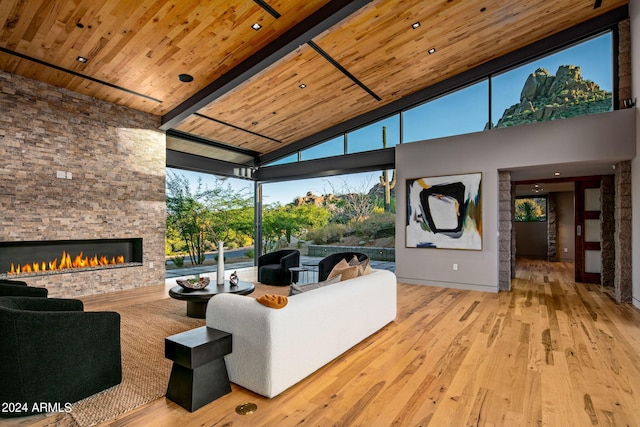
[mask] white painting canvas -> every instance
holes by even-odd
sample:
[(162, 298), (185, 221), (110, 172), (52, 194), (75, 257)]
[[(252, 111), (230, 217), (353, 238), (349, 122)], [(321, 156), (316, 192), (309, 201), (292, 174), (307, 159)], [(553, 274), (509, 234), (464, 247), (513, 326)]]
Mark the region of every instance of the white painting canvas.
[(482, 250), (481, 179), (482, 173), (408, 179), (406, 183), (407, 206), (406, 247)]

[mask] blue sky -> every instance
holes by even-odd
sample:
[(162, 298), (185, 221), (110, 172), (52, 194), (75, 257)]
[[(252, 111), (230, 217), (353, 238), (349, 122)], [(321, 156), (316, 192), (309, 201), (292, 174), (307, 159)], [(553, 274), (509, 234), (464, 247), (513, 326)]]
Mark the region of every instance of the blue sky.
[[(560, 65), (579, 65), (583, 79), (594, 81), (604, 90), (611, 91), (613, 86), (612, 53), (612, 35), (608, 33), (533, 62), (492, 77), (492, 121), (496, 123), (505, 109), (518, 102), (521, 90), (528, 76), (538, 68), (546, 68), (553, 76)], [(404, 113), (403, 120), (405, 128), (403, 132), (404, 141), (408, 142), (480, 131), (484, 129), (488, 119), (487, 105), (488, 83), (484, 81), (442, 97)], [(366, 191), (377, 182), (380, 171), (375, 172), (265, 184), (263, 188), (264, 203), (289, 203), (299, 196), (304, 196), (309, 190), (319, 195), (346, 189)], [(387, 146), (392, 147), (400, 142), (400, 119), (396, 116), (352, 132), (347, 137), (348, 152), (353, 153), (382, 147), (382, 126), (387, 126)], [(344, 143), (341, 138), (302, 152), (302, 160), (341, 154)], [(215, 176), (185, 171), (175, 170), (196, 183), (198, 176), (202, 176), (205, 183), (215, 180)], [(226, 181), (235, 189), (245, 188), (253, 192), (253, 182), (230, 178)]]

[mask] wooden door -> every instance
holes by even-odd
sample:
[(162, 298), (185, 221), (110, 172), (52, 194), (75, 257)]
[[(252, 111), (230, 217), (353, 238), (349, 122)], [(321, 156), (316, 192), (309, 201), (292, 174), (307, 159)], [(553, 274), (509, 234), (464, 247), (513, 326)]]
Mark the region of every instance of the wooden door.
[(575, 275), (575, 282), (600, 283), (601, 259), (601, 202), (600, 187), (601, 179), (593, 179), (576, 181), (575, 202), (575, 246), (576, 250)]

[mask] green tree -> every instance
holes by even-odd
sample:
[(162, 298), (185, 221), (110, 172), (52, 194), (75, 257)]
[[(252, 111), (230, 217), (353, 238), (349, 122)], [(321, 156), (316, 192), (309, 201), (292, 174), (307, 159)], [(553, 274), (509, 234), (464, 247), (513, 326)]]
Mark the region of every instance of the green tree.
[(277, 241), (284, 236), (290, 244), (292, 236), (298, 237), (303, 233), (313, 228), (322, 227), (328, 223), (330, 214), (327, 209), (311, 204), (298, 206), (288, 205), (282, 206), (278, 204), (265, 207), (263, 214), (263, 238), (265, 242), (264, 251), (267, 252), (273, 250)]
[(528, 198), (526, 199), (517, 199), (515, 207), (515, 220), (519, 222), (528, 222), (543, 221), (546, 219), (546, 215), (544, 207), (535, 199)]
[(167, 221), (167, 235), (178, 234), (184, 242), (193, 264), (200, 264), (204, 262), (206, 252), (214, 247), (217, 241), (224, 241), (229, 237), (231, 223), (247, 231), (247, 226), (241, 222), (239, 218), (245, 218), (244, 210), (249, 209), (252, 205), (252, 198), (247, 195), (245, 191), (234, 191), (229, 184), (225, 185), (220, 181), (216, 181), (213, 188), (207, 188), (199, 178), (196, 189), (192, 191), (189, 180), (185, 176), (170, 172), (167, 174), (166, 195)]

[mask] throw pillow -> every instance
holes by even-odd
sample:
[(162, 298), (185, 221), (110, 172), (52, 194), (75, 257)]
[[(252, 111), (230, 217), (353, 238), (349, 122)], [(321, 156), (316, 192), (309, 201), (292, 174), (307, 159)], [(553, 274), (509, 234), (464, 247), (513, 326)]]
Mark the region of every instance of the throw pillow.
[(256, 299), (259, 303), (268, 307), (276, 309), (280, 309), (286, 306), (288, 302), (287, 296), (277, 295), (272, 295), (268, 294), (260, 297)]
[[(342, 261), (335, 266), (329, 274), (328, 279), (330, 279), (338, 275), (342, 275), (341, 280), (342, 281), (358, 277), (358, 266), (349, 266), (347, 262), (343, 259)], [(347, 266), (341, 266), (342, 262)]]
[(372, 271), (369, 258), (364, 259), (363, 261), (359, 261), (357, 257), (358, 256), (353, 255), (355, 256), (350, 260), (348, 264), (351, 266), (357, 266), (358, 268), (358, 276), (366, 275), (371, 273)]
[(304, 285), (296, 284), (291, 284), (289, 291), (289, 296), (297, 295), (305, 292), (323, 287), (329, 285), (337, 283), (341, 281), (341, 274), (330, 279), (317, 283), (308, 284)]
[(348, 262), (344, 259), (341, 259), (332, 269), (328, 276), (326, 277), (329, 279), (339, 274), (338, 270), (341, 270), (349, 266)]

